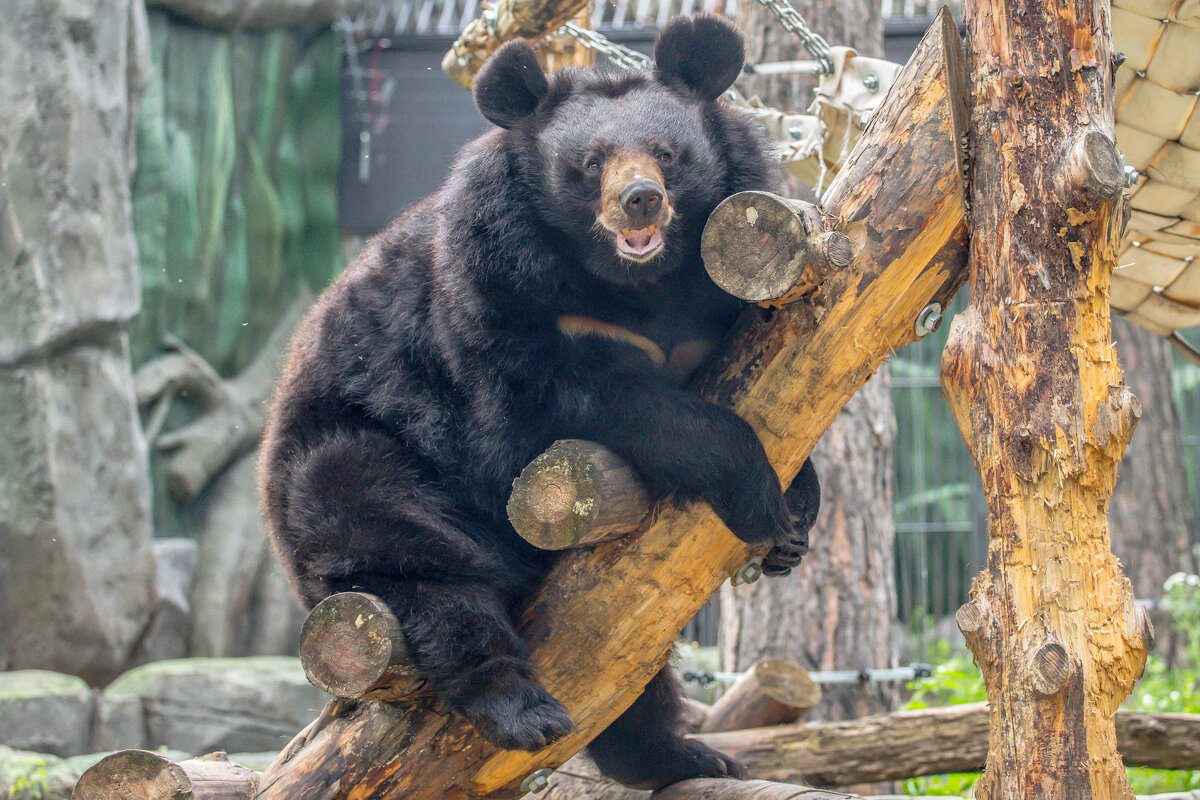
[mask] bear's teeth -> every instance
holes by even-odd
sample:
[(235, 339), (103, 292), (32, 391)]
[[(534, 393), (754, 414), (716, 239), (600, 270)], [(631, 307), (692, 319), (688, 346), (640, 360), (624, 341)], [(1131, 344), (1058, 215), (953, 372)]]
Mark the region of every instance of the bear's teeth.
[(618, 238), (618, 250), (623, 254), (638, 257), (647, 255), (658, 248), (663, 242), (655, 224), (641, 229), (622, 229), (621, 234)]

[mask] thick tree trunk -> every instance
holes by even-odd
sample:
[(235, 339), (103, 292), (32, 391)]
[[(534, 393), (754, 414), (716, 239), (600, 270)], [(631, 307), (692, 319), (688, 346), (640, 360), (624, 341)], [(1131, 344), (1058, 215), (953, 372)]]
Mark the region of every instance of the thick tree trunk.
[[(532, 771), (559, 765), (601, 731), (633, 701), (664, 662), (676, 633), (727, 577), (752, 555), (707, 508), (666, 509), (642, 535), (565, 552), (525, 611), (521, 629), (541, 681), (569, 709), (577, 731), (538, 753), (497, 751), (464, 721), (433, 702), (333, 704), (320, 720), (298, 735), (264, 774), (258, 797), (269, 800), (303, 797), (444, 800), (485, 795), (513, 798)], [(929, 302), (947, 303), (961, 283), (966, 234), (961, 177), (962, 100), (963, 84), (961, 53), (952, 21), (944, 14), (930, 31), (851, 158), (828, 192), (826, 210), (835, 227), (856, 241), (854, 264), (826, 278), (815, 303), (783, 307), (767, 319), (746, 319), (731, 335), (728, 349), (694, 385), (699, 395), (728, 406), (752, 424), (782, 481), (791, 481), (838, 410), (889, 354), (915, 338), (913, 322)]]
[(1129, 583), (1110, 551), (1106, 511), (1120, 458), (1139, 414), (1137, 402), (1125, 386), (1112, 347), (1107, 293), (1121, 227), (1124, 178), (1114, 143), (1109, 5), (1103, 0), (1038, 1), (967, 0), (965, 11), (972, 68), (971, 297), (969, 308), (956, 318), (942, 362), (942, 385), (982, 478), (988, 504), (990, 540), (988, 563), (957, 619), (983, 672), (990, 701), (990, 755), (975, 794), (982, 800), (1033, 798), (1131, 798), (1116, 743), (1113, 716), (1142, 671), (1151, 634), (1147, 615), (1135, 609)]
[[(721, 657), (725, 670), (743, 670), (764, 657), (788, 659), (810, 669), (839, 669), (890, 666), (896, 656), (891, 627), (895, 612), (894, 559), (894, 446), (896, 422), (891, 399), (889, 371), (885, 368), (851, 399), (815, 448), (813, 458), (822, 486), (822, 511), (810, 537), (812, 550), (790, 577), (723, 589), (721, 595)], [(832, 42), (853, 46), (866, 56), (882, 55), (882, 29), (879, 0), (803, 0), (794, 4), (816, 31)], [(751, 62), (809, 59), (796, 36), (786, 32), (764, 7), (753, 0), (739, 4), (738, 22), (747, 35), (747, 57)], [(893, 709), (897, 697), (894, 685), (876, 684), (826, 686), (822, 701), (808, 713), (812, 719), (844, 719)], [(747, 85), (768, 103), (784, 110), (803, 110), (811, 99), (812, 78), (778, 77), (752, 79)]]
[(4, 24), (0, 26), (0, 326), (0, 620), (0, 670), (35, 667), (77, 674), (95, 683), (111, 679), (123, 669), (153, 610), (154, 575), (146, 449), (138, 419), (129, 356), (128, 323), (140, 304), (136, 252), (131, 223), (132, 117), (147, 55), (145, 8), (130, 0), (17, 0), (4, 4)]
[[(1194, 521), (1184, 466), (1180, 423), (1171, 392), (1172, 347), (1166, 340), (1118, 317), (1113, 321), (1113, 333), (1128, 385), (1141, 404), (1142, 416), (1119, 468), (1109, 512), (1113, 553), (1122, 561), (1137, 598), (1155, 601), (1161, 597), (1164, 580), (1176, 571), (1195, 572), (1196, 565), (1190, 545)], [(1151, 611), (1158, 637), (1156, 641), (1159, 652), (1169, 659), (1175, 658), (1175, 640), (1168, 615)]]

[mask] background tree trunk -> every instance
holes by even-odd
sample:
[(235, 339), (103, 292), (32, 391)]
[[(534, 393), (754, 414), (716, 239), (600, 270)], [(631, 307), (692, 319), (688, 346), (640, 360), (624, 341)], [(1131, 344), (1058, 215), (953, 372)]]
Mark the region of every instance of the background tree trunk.
[[(766, 656), (791, 660), (810, 669), (840, 669), (887, 666), (893, 661), (892, 621), (895, 614), (894, 559), (894, 473), (893, 450), (896, 423), (890, 391), (889, 373), (886, 366), (850, 400), (812, 454), (822, 485), (822, 510), (811, 536), (812, 550), (792, 576), (735, 587), (725, 585), (721, 595), (721, 662), (725, 670), (743, 670)], [(879, 0), (805, 0), (794, 4), (812, 27), (832, 43), (853, 45), (865, 56), (882, 54), (882, 27)], [(753, 62), (809, 58), (798, 40), (758, 3), (740, 3), (738, 22), (747, 35), (747, 59)], [(896, 698), (895, 687), (885, 684), (827, 686), (822, 700), (805, 719), (845, 719), (893, 709)], [(746, 80), (745, 88), (768, 103), (788, 111), (807, 107), (814, 82), (810, 77), (775, 77)]]
[[(1127, 384), (1141, 404), (1142, 416), (1119, 467), (1109, 515), (1112, 549), (1124, 565), (1137, 599), (1159, 600), (1165, 578), (1178, 571), (1195, 572), (1196, 565), (1190, 542), (1194, 521), (1185, 472), (1179, 420), (1171, 392), (1172, 349), (1167, 340), (1114, 316), (1113, 332)], [(1175, 656), (1174, 638), (1168, 615), (1152, 612), (1159, 654), (1172, 661)]]
[[(791, 4), (805, 19), (811, 28), (833, 45), (853, 46), (863, 56), (883, 57), (881, 0), (790, 0)], [(811, 59), (797, 38), (781, 26), (773, 15), (758, 3), (752, 2), (739, 3), (737, 23), (745, 35), (747, 61), (751, 63)], [(739, 82), (739, 87), (747, 96), (756, 94), (767, 104), (789, 112), (803, 112), (812, 100), (815, 81), (811, 76), (791, 76), (749, 77)]]

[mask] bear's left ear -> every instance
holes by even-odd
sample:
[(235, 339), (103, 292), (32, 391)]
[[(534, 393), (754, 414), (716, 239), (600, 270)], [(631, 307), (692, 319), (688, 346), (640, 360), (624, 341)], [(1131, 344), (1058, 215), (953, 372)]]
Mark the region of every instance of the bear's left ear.
[(521, 38), (505, 44), (493, 54), (476, 76), (474, 87), (475, 102), (482, 115), (491, 122), (503, 128), (510, 128), (533, 114), (542, 98), (549, 92), (548, 81), (529, 42)]
[(658, 78), (669, 86), (690, 91), (707, 100), (714, 100), (730, 87), (741, 72), (744, 59), (744, 48), (742, 36), (732, 24), (717, 16), (703, 14), (692, 17), (676, 17), (665, 26), (655, 43), (655, 60)]

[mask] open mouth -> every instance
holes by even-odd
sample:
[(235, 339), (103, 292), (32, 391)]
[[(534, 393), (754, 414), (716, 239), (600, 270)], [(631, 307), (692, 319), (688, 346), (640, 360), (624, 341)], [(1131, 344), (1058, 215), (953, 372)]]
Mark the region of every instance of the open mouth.
[(663, 246), (663, 240), (657, 225), (652, 225), (641, 229), (622, 229), (616, 237), (616, 244), (619, 254), (636, 261), (645, 261), (656, 255)]

